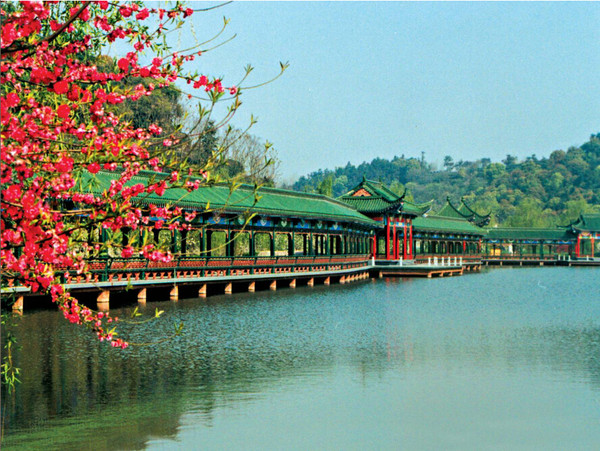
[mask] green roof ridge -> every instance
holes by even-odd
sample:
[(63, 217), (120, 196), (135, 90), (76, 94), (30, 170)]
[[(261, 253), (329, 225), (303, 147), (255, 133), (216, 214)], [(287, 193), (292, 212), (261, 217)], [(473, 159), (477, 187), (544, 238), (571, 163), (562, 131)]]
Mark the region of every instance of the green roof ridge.
[(462, 198), (461, 196), (461, 204), (458, 209), (459, 209), (459, 212), (463, 207), (469, 211), (475, 217), (479, 220), (484, 220), (489, 218), (491, 214), (491, 212), (486, 213), (488, 214), (483, 214), (483, 215), (475, 211), (471, 206), (466, 203), (463, 196)]
[(437, 216), (451, 218), (457, 218), (467, 220), (471, 219), (473, 215), (466, 215), (459, 211), (452, 203), (449, 196), (448, 196), (444, 205), (436, 214)]
[[(208, 203), (216, 209), (223, 209), (231, 211), (241, 211), (250, 210), (260, 214), (273, 214), (292, 217), (311, 217), (337, 221), (358, 222), (371, 225), (375, 223), (369, 218), (363, 215), (350, 205), (323, 195), (268, 187), (261, 187), (255, 193), (261, 198), (254, 204), (255, 185), (240, 184), (232, 191), (230, 183), (224, 182), (201, 187), (190, 192), (182, 188), (168, 188), (162, 197), (153, 193), (145, 196), (142, 202), (155, 204), (159, 206), (169, 203), (185, 208), (200, 208)], [(91, 192), (105, 191), (109, 186), (111, 180), (119, 178), (120, 174), (115, 172), (101, 171), (95, 175), (100, 185)], [(147, 182), (151, 176), (158, 175), (158, 181), (165, 174), (146, 172), (135, 176), (125, 185), (130, 186), (134, 184)], [(88, 180), (92, 179), (92, 175), (86, 174)]]

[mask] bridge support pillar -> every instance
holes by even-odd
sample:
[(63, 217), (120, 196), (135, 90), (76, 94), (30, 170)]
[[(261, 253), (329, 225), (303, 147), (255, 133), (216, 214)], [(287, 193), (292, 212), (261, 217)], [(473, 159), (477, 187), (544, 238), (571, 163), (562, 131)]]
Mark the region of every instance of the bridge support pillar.
[(13, 305), (12, 306), (12, 311), (15, 312), (20, 313), (23, 311), (24, 301), (24, 296), (18, 296)]
[(232, 283), (227, 283), (225, 286), (224, 293), (227, 294), (232, 294)]
[(273, 291), (277, 290), (277, 281), (275, 280), (270, 283), (270, 290), (274, 290)]
[(199, 297), (206, 297), (207, 295), (207, 284), (202, 284), (199, 289), (198, 294)]
[(138, 293), (137, 297), (138, 303), (143, 304), (145, 304), (147, 299), (147, 290), (146, 288), (142, 288)]
[(330, 285), (330, 277), (326, 277), (324, 281), (324, 285)]
[(309, 286), (314, 286), (314, 278), (309, 278), (307, 284)]
[(346, 282), (346, 276), (341, 276), (339, 282), (341, 284), (345, 284)]
[(97, 309), (100, 311), (108, 311), (109, 307), (110, 291), (106, 290), (104, 290), (98, 295), (97, 300)]
[(250, 282), (248, 286), (248, 292), (255, 292), (255, 282)]
[(289, 284), (289, 287), (292, 288), (296, 288), (296, 279), (292, 279)]
[(179, 298), (178, 286), (176, 285), (171, 289), (170, 294), (170, 300), (175, 301), (177, 301)]

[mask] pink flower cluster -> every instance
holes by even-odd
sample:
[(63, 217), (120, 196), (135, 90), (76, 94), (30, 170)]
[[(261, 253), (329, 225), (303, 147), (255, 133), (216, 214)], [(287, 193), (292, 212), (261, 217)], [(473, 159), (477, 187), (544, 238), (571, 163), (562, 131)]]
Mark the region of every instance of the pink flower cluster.
[[(238, 87), (224, 88), (220, 78), (183, 75), (181, 66), (202, 53), (197, 51), (154, 58), (149, 65), (140, 65), (139, 53), (153, 48), (154, 40), (162, 38), (167, 22), (175, 24), (193, 14), (193, 10), (177, 4), (171, 10), (147, 8), (138, 2), (83, 2), (67, 10), (56, 2), (22, 1), (2, 9), (0, 80), (1, 85), (0, 114), (1, 141), (0, 166), (1, 199), (0, 204), (0, 262), (3, 279), (10, 278), (33, 291), (49, 292), (70, 322), (90, 327), (102, 341), (109, 341), (112, 346), (125, 348), (128, 344), (105, 330), (105, 325), (115, 320), (80, 305), (62, 288), (60, 277), (66, 272), (88, 275), (84, 258), (97, 256), (103, 245), (93, 240), (93, 230), (135, 229), (149, 223), (149, 215), (160, 217), (170, 230), (188, 227), (177, 220), (184, 214), (179, 208), (161, 209), (151, 206), (143, 212), (135, 200), (151, 193), (162, 197), (171, 186), (181, 186), (188, 190), (198, 189), (203, 182), (185, 180), (177, 171), (147, 186), (131, 181), (143, 170), (159, 171), (163, 165), (159, 158), (151, 158), (147, 146), (152, 139), (162, 141), (165, 146), (178, 145), (172, 137), (160, 137), (164, 130), (154, 124), (145, 129), (134, 128), (113, 113), (113, 106), (151, 95), (154, 89), (170, 85), (180, 78), (186, 80), (194, 89), (238, 95)], [(132, 50), (117, 60), (115, 69), (103, 71), (81, 55), (94, 51), (98, 43), (109, 43), (126, 38), (131, 41)], [(150, 246), (140, 250), (129, 245), (121, 248), (121, 257), (128, 258), (141, 254), (150, 260), (169, 262), (173, 255)], [(109, 171), (113, 181), (103, 193), (93, 190), (94, 183), (107, 175), (102, 171)], [(136, 77), (151, 78), (153, 83), (137, 84), (130, 90), (117, 83)], [(159, 24), (155, 34), (146, 27), (154, 14)], [(74, 250), (73, 237), (75, 232), (87, 233), (88, 239), (78, 241)], [(194, 219), (189, 212), (185, 219)]]

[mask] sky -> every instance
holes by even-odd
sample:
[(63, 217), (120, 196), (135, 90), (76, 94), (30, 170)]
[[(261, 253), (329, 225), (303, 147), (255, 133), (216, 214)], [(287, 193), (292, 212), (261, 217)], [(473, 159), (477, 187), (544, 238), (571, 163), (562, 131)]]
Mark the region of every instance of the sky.
[[(420, 158), (423, 151), (427, 161), (441, 164), (447, 154), (456, 161), (489, 158), (498, 162), (510, 153), (522, 159), (530, 155), (547, 156), (554, 150), (584, 143), (592, 133), (600, 133), (600, 3), (461, 2), (236, 2), (215, 10), (193, 14), (193, 31), (180, 34), (178, 44), (186, 48), (193, 39), (204, 40), (217, 32), (225, 15), (230, 21), (224, 36), (236, 35), (234, 40), (204, 55), (193, 63), (200, 72), (223, 77), (225, 85), (236, 83), (248, 63), (255, 67), (248, 84), (263, 83), (278, 73), (280, 60), (291, 64), (279, 80), (255, 90), (242, 91), (243, 106), (231, 123), (242, 128), (253, 114), (259, 120), (250, 133), (273, 143), (281, 160), (281, 179), (289, 182), (312, 171), (402, 155)], [(215, 3), (196, 3), (193, 8), (207, 7)]]

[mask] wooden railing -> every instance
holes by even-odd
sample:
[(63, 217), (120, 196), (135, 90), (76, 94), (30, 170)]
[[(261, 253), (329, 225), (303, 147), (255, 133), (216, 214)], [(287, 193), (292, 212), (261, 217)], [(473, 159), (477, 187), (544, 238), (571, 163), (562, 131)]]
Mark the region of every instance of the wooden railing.
[(249, 256), (227, 257), (203, 257), (191, 256), (179, 257), (169, 262), (152, 262), (145, 259), (132, 259), (110, 258), (99, 260), (92, 260), (88, 262), (89, 272), (86, 277), (69, 272), (63, 276), (63, 283), (70, 283), (121, 281), (154, 280), (180, 278), (236, 276), (262, 274), (301, 273), (307, 273), (313, 271), (323, 271), (349, 269), (369, 265), (369, 254), (355, 254), (356, 255), (312, 256), (267, 256), (253, 257)]

